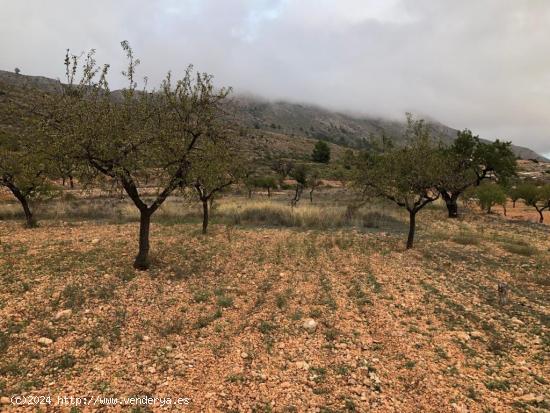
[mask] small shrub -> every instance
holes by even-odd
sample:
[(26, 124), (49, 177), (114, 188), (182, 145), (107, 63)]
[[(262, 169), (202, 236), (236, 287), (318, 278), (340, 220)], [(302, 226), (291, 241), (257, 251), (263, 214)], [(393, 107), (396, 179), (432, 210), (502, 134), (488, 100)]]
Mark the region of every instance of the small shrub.
[(412, 360), (410, 360), (408, 361), (404, 364), (404, 367), (407, 369), (412, 369), (416, 366), (416, 362)]
[(77, 284), (68, 284), (63, 290), (60, 297), (64, 302), (66, 308), (74, 309), (82, 307), (85, 303), (84, 286)]
[(210, 293), (208, 291), (204, 290), (200, 290), (200, 291), (195, 292), (193, 296), (193, 300), (197, 303), (203, 303), (208, 301), (210, 297)]
[(162, 336), (166, 336), (174, 334), (178, 335), (182, 333), (185, 327), (185, 323), (183, 317), (177, 316), (168, 321), (159, 328), (159, 332)]
[(265, 321), (261, 321), (258, 328), (261, 333), (264, 334), (268, 334), (272, 332), (272, 331), (276, 329), (276, 326), (273, 324), (269, 322)]
[(74, 356), (68, 353), (66, 353), (61, 355), (50, 360), (47, 364), (47, 366), (53, 369), (64, 370), (72, 368), (76, 365), (76, 360)]
[(218, 305), (223, 308), (228, 308), (233, 306), (233, 297), (223, 295), (218, 297), (217, 302)]
[(488, 389), (492, 391), (506, 391), (510, 389), (510, 383), (506, 380), (493, 380), (495, 381), (490, 381), (486, 383), (485, 384), (487, 388)]
[(473, 400), (478, 400), (479, 398), (479, 396), (476, 390), (473, 386), (469, 386), (471, 387), (468, 387), (466, 395), (467, 397)]

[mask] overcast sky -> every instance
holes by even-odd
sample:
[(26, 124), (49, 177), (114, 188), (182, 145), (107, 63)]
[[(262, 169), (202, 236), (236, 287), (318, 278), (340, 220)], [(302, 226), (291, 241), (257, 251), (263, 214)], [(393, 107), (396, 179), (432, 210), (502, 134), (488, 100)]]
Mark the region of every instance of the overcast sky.
[(63, 76), (63, 58), (66, 47), (77, 53), (95, 47), (98, 61), (112, 63), (113, 72), (120, 72), (124, 61), (119, 42), (127, 38), (142, 61), (138, 73), (157, 83), (170, 68), (177, 77), (192, 62), (198, 70), (214, 73), (217, 85), (232, 85), (237, 92), (249, 92), (270, 98), (315, 103), (329, 108), (394, 118), (403, 116), (406, 111), (430, 117), (455, 128), (469, 128), (487, 138), (503, 138), (550, 155), (550, 1), (546, 0), (128, 0), (33, 0), (2, 1), (0, 28), (0, 68), (9, 71), (18, 66), (23, 73), (58, 78)]

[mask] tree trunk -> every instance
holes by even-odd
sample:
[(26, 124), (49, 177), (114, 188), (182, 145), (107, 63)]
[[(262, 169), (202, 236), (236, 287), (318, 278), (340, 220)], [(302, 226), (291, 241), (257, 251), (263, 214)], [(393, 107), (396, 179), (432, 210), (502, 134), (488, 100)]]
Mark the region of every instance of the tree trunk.
[(416, 211), (409, 211), (410, 216), (409, 225), (409, 230), (406, 249), (410, 249), (413, 248), (414, 240), (416, 225)]
[(310, 199), (310, 203), (313, 203), (313, 189), (312, 189), (309, 194)]
[(29, 228), (34, 228), (38, 226), (38, 225), (29, 206), (27, 199), (24, 196), (20, 201), (22, 205), (25, 214), (26, 222), (26, 226)]
[(445, 201), (448, 212), (448, 217), (451, 218), (458, 218), (458, 204), (457, 202), (459, 194), (453, 192), (450, 196), (446, 191), (442, 191), (441, 193), (442, 197)]
[(134, 268), (141, 270), (146, 270), (150, 267), (149, 254), (149, 237), (151, 216), (151, 212), (148, 210), (141, 210), (140, 213), (139, 245), (139, 251), (134, 263)]
[(7, 186), (13, 194), (21, 204), (25, 215), (26, 220), (26, 224), (25, 224), (27, 228), (36, 228), (38, 225), (34, 217), (29, 205), (28, 201), (26, 197), (15, 185), (10, 183)]
[(248, 198), (250, 199), (252, 196), (252, 191), (250, 188), (248, 191)]
[(208, 223), (209, 219), (209, 211), (208, 202), (207, 198), (202, 200), (203, 210), (203, 217), (202, 230), (202, 234), (206, 234), (207, 232)]
[(539, 210), (538, 208), (537, 210), (539, 214), (539, 223), (543, 224), (542, 223), (544, 222), (543, 209)]
[(271, 190), (269, 186), (268, 185), (267, 190), (268, 198), (272, 197), (271, 196)]
[(291, 201), (291, 206), (294, 207), (296, 206), (300, 199), (302, 194), (303, 188), (301, 185), (302, 184), (297, 184), (294, 197)]
[(70, 189), (74, 189), (74, 185), (73, 176), (71, 175), (69, 175), (69, 181)]
[(512, 207), (515, 208), (516, 206), (516, 200), (512, 200)]

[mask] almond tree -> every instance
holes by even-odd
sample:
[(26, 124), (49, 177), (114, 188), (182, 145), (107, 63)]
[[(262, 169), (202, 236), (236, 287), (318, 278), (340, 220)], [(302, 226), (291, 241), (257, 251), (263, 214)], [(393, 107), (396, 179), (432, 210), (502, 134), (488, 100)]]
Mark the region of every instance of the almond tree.
[(268, 198), (271, 198), (272, 192), (271, 194), (272, 189), (278, 188), (277, 187), (278, 183), (276, 177), (271, 175), (264, 175), (257, 177), (255, 180), (255, 186), (259, 188), (265, 189), (267, 192)]
[(34, 199), (42, 198), (55, 194), (54, 188), (49, 178), (52, 168), (52, 164), (42, 149), (35, 122), (31, 119), (34, 91), (26, 88), (22, 90), (16, 90), (8, 85), (0, 85), (3, 91), (0, 95), (0, 185), (8, 189), (19, 202), (24, 212), (27, 228), (33, 228), (37, 226), (37, 222), (32, 211), (30, 203)]
[(451, 146), (441, 149), (446, 169), (438, 189), (447, 206), (449, 218), (458, 218), (458, 199), (465, 190), (473, 186), (479, 186), (483, 180), (492, 177), (502, 182), (515, 175), (516, 165), (516, 158), (511, 149), (511, 143), (497, 140), (491, 143), (481, 142), (478, 136), (474, 136), (470, 130), (466, 129), (458, 132), (457, 137)]
[(501, 186), (495, 183), (487, 183), (477, 187), (474, 193), (477, 199), (477, 201), (481, 209), (486, 211), (487, 215), (491, 213), (494, 206), (499, 205), (503, 206), (504, 212), (506, 216), (506, 199), (507, 201), (506, 193)]
[(442, 159), (440, 153), (428, 134), (428, 130), (423, 120), (415, 120), (408, 113), (407, 117), (406, 146), (393, 148), (379, 154), (364, 154), (358, 165), (355, 181), (356, 186), (360, 187), (364, 195), (384, 198), (407, 210), (409, 214), (409, 229), (406, 246), (408, 250), (413, 247), (416, 228), (416, 214), (427, 205), (438, 199), (439, 194), (436, 188), (440, 182), (442, 174)]
[(543, 212), (550, 209), (550, 183), (539, 187), (535, 185), (530, 183), (519, 185), (518, 192), (520, 196), (524, 201), (526, 205), (535, 208), (539, 215), (539, 222), (542, 223), (544, 222), (544, 217)]
[[(236, 146), (236, 142), (230, 145), (231, 138), (227, 137), (223, 139), (224, 145), (217, 144), (221, 139), (217, 138), (202, 148), (202, 151), (194, 153), (192, 159), (192, 166), (189, 179), (191, 185), (194, 189), (202, 205), (203, 216), (202, 229), (202, 233), (206, 235), (209, 222), (210, 210), (209, 204), (213, 199), (214, 196), (233, 184), (237, 182), (242, 175), (241, 164), (238, 160), (238, 150)], [(226, 130), (221, 133), (227, 133)]]
[[(75, 80), (80, 58), (67, 53), (65, 61), (67, 81), (61, 98), (57, 97), (49, 103), (56, 109), (45, 125), (52, 139), (63, 141), (62, 147), (69, 148), (72, 156), (86, 168), (83, 174), (88, 180), (100, 174), (122, 187), (140, 213), (139, 248), (134, 264), (135, 269), (143, 270), (149, 268), (149, 237), (151, 217), (174, 190), (187, 184), (194, 152), (208, 148), (209, 141), (224, 137), (215, 132), (223, 127), (223, 113), (221, 105), (230, 90), (225, 88), (218, 90), (214, 88), (211, 75), (194, 72), (191, 66), (187, 69), (183, 78), (174, 82), (169, 72), (158, 90), (147, 90), (146, 83), (142, 90), (138, 90), (134, 74), (139, 63), (127, 42), (121, 42), (128, 60), (128, 69), (123, 73), (129, 84), (119, 92), (110, 92), (107, 79), (109, 65), (98, 67), (95, 61), (93, 49), (87, 56), (82, 66), (83, 74), (79, 82)], [(145, 181), (155, 186), (152, 194), (141, 187)]]
[(290, 176), (296, 181), (295, 192), (293, 197), (290, 202), (290, 206), (294, 207), (297, 205), (301, 198), (303, 191), (307, 184), (308, 173), (308, 169), (305, 164), (301, 164), (294, 167), (290, 172)]
[(322, 185), (322, 180), (320, 179), (320, 175), (318, 170), (312, 170), (308, 175), (307, 177), (306, 184), (309, 189), (309, 193), (310, 203), (313, 203), (313, 194), (316, 189)]
[(25, 215), (25, 227), (30, 228), (38, 227), (38, 225), (30, 206), (30, 201), (34, 199), (40, 198), (54, 194), (53, 186), (48, 179), (47, 174), (47, 169), (45, 160), (39, 158), (38, 154), (24, 151), (11, 151), (4, 148), (0, 148), (0, 186), (6, 187), (20, 203)]

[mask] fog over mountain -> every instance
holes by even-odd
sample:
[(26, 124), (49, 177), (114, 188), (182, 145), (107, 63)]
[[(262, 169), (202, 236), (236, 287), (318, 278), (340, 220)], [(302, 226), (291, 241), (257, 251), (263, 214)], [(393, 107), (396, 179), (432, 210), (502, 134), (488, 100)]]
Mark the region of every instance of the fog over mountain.
[[(381, 0), (377, 1), (355, 0), (203, 0), (117, 1), (99, 0), (92, 3), (58, 0), (49, 2), (28, 0), (3, 3), (0, 18), (1, 69), (12, 70), (18, 66), (23, 74), (62, 77), (64, 52), (67, 47), (76, 52), (97, 48), (97, 62), (111, 62), (113, 74), (119, 74), (124, 61), (118, 42), (128, 39), (142, 61), (137, 74), (148, 76), (151, 84), (158, 83), (168, 69), (172, 69), (175, 76), (181, 75), (188, 63), (194, 63), (199, 70), (214, 73), (218, 85), (230, 85), (240, 92), (247, 92), (273, 99), (311, 103), (339, 111), (400, 120), (407, 110), (458, 129), (467, 127), (487, 139), (502, 138), (543, 153), (550, 153), (550, 53), (550, 3), (544, 0), (468, 0), (459, 2), (448, 0)], [(122, 87), (120, 80), (113, 79), (113, 87)]]

